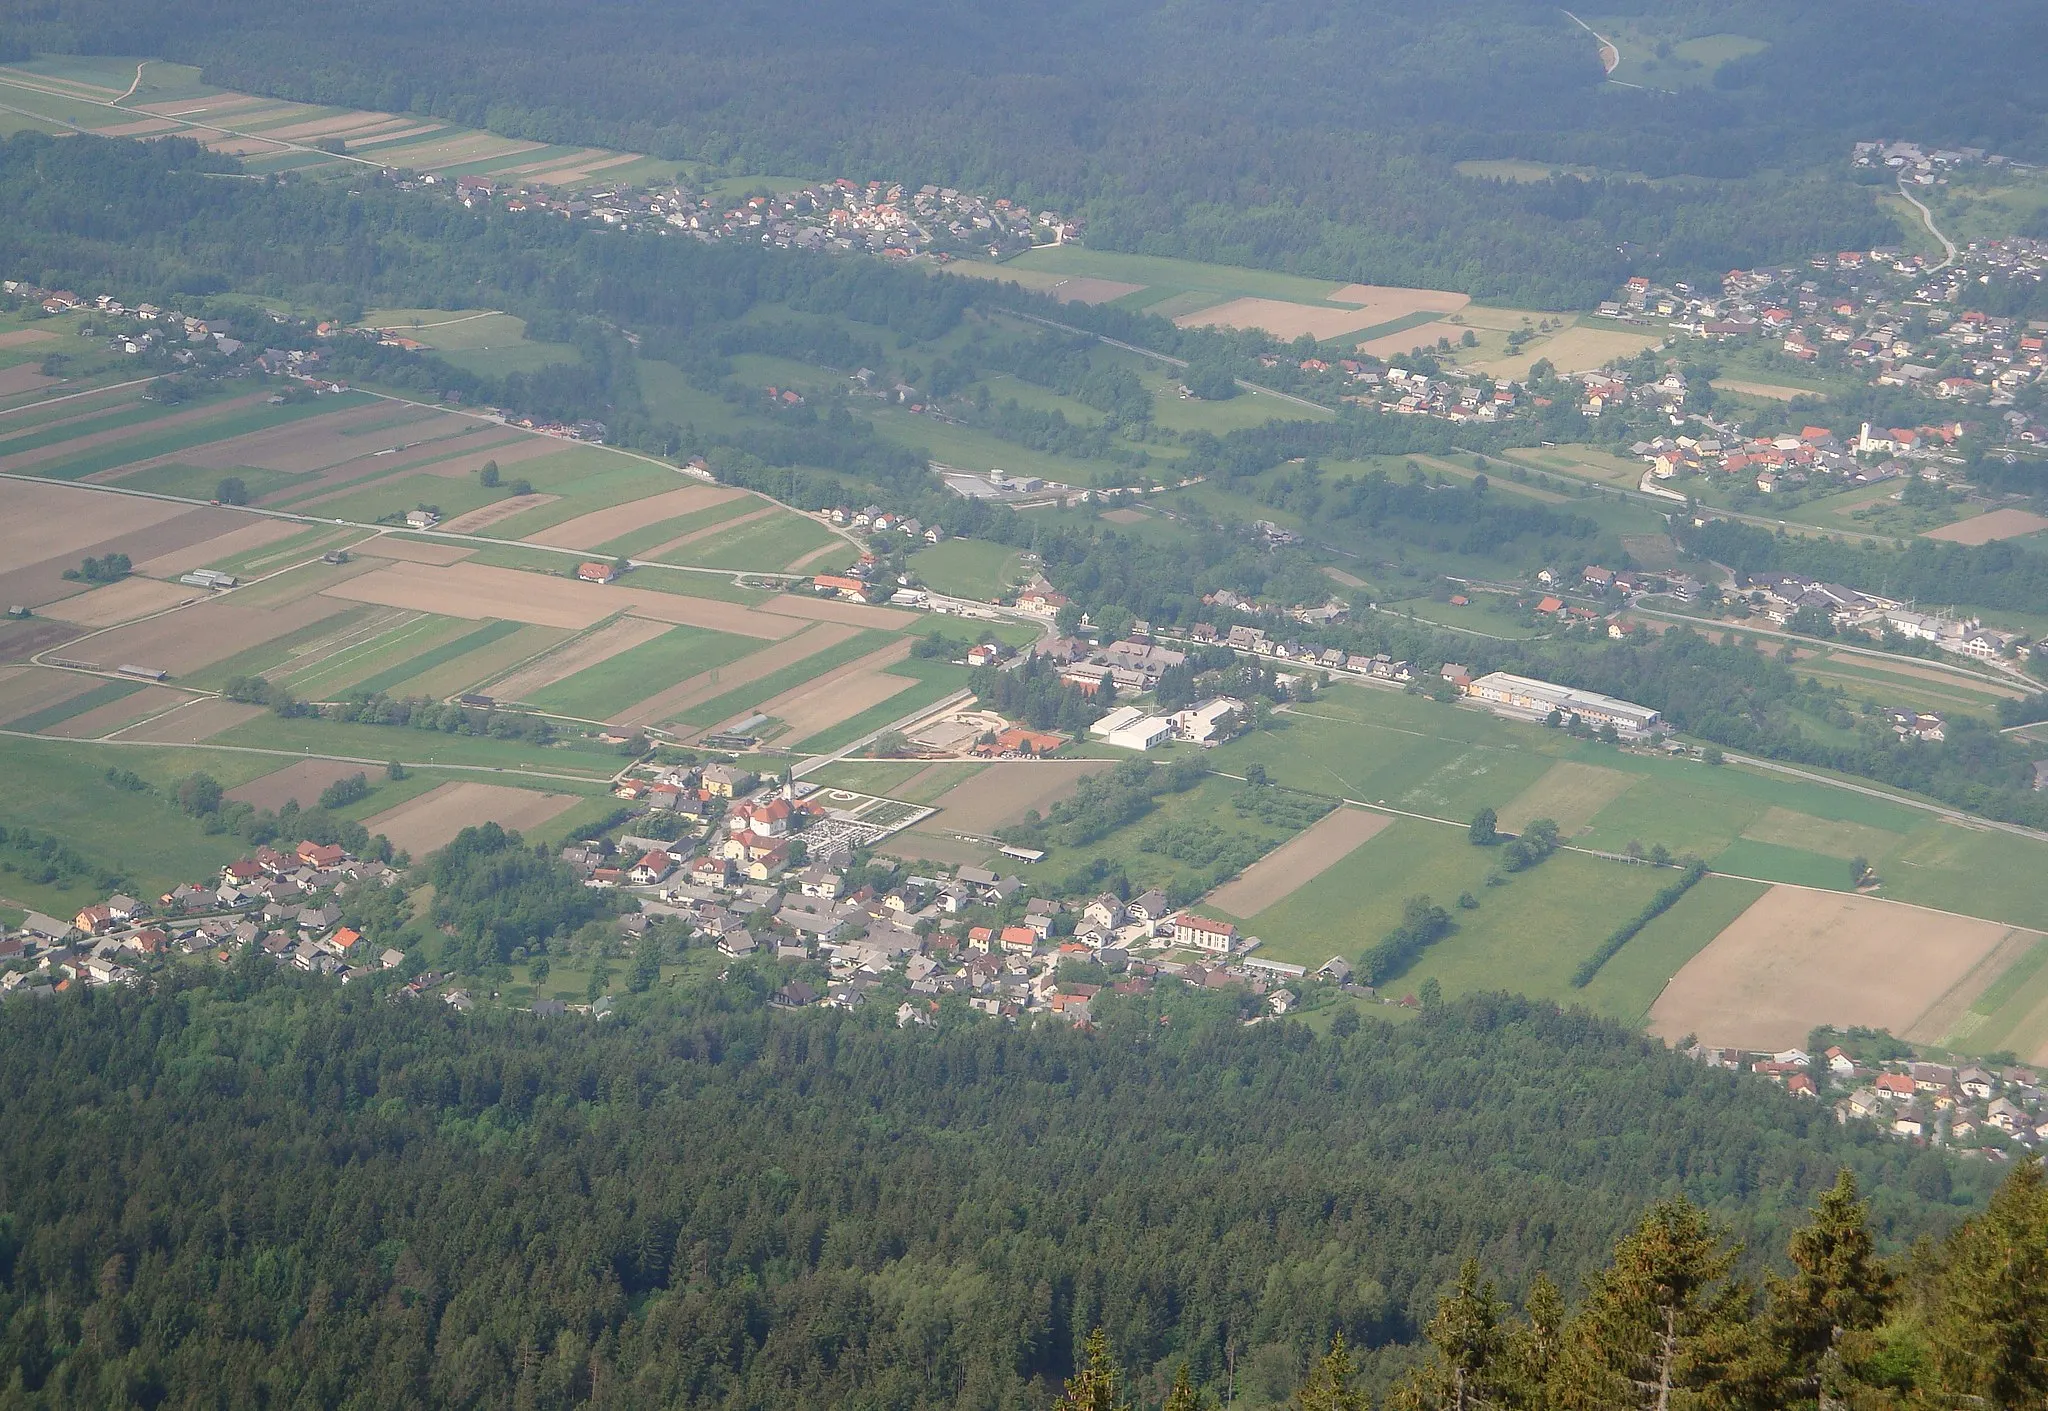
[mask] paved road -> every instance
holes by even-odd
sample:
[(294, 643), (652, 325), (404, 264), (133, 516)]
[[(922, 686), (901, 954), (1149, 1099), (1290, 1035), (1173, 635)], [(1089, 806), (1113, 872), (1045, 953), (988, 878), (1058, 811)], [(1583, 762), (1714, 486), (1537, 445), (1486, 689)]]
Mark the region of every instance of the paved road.
[(1898, 182), (1899, 194), (1918, 210), (1927, 229), (1945, 249), (1945, 257), (1940, 263), (1929, 268), (1925, 273), (1933, 273), (1946, 268), (1957, 258), (1958, 246), (1937, 228), (1930, 209), (1906, 188), (1903, 173)]

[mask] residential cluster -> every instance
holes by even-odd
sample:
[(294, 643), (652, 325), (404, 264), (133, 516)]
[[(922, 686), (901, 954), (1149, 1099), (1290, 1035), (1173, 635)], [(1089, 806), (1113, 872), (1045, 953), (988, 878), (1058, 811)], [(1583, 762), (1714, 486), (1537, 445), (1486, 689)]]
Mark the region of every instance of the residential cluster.
[[(1756, 345), (1800, 363), (1857, 373), (1875, 385), (1916, 389), (1934, 398), (1994, 411), (2006, 436), (2032, 444), (2042, 439), (2043, 427), (2033, 415), (2015, 406), (2016, 395), (2048, 373), (2048, 323), (1960, 308), (1966, 292), (1993, 281), (2036, 284), (2048, 275), (2048, 240), (2015, 237), (1971, 242), (1946, 263), (1888, 248), (1815, 254), (1804, 266), (1730, 271), (1715, 290), (1678, 283), (1665, 288), (1638, 275), (1597, 313), (1628, 323), (1659, 323), (1709, 343)], [(1860, 443), (1859, 454), (1884, 454), (1896, 448)]]
[(1802, 613), (1820, 615), (1834, 629), (1851, 628), (1881, 635), (1892, 633), (1909, 640), (1929, 643), (1943, 651), (1984, 661), (2010, 660), (2031, 644), (2024, 634), (1987, 627), (1978, 618), (1919, 611), (1905, 604), (1842, 585), (1821, 582), (1798, 574), (1775, 572), (1737, 576), (1735, 588), (1772, 622), (1786, 625)]
[(20, 931), (0, 933), (0, 992), (52, 996), (73, 985), (136, 984), (157, 963), (182, 955), (210, 954), (224, 962), (253, 947), (282, 964), (348, 981), (404, 964), (401, 951), (373, 948), (358, 931), (342, 924), (342, 904), (356, 887), (393, 885), (398, 873), (382, 862), (354, 857), (337, 845), (305, 840), (289, 853), (265, 846), (223, 867), (219, 882), (182, 884), (149, 903), (119, 892), (81, 908), (69, 921), (30, 910)]
[(776, 195), (754, 194), (735, 200), (679, 182), (663, 186), (598, 185), (577, 190), (521, 184), (487, 176), (400, 175), (395, 180), (402, 189), (448, 190), (466, 208), (490, 207), (513, 213), (538, 212), (632, 231), (682, 233), (707, 241), (741, 239), (791, 249), (835, 249), (902, 258), (915, 255), (1007, 257), (1038, 244), (1057, 244), (1080, 235), (1083, 222), (1052, 210), (1032, 211), (1025, 203), (926, 184), (915, 189), (902, 183), (834, 179)]
[(1840, 1123), (1869, 1122), (1894, 1136), (1919, 1143), (1948, 1146), (1963, 1154), (2004, 1160), (2016, 1149), (2029, 1150), (2048, 1140), (2048, 1099), (2033, 1068), (1987, 1063), (1961, 1066), (1901, 1059), (1866, 1062), (1833, 1045), (1817, 1058), (1799, 1047), (1772, 1054), (1698, 1045), (1686, 1052), (1703, 1064), (1763, 1075), (1798, 1097), (1829, 1100)]

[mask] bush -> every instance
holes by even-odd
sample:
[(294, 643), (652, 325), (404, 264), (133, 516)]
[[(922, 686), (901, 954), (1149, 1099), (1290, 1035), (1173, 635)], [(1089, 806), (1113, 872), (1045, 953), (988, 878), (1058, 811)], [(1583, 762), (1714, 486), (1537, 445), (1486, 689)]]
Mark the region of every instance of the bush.
[(361, 800), (369, 795), (370, 788), (366, 775), (360, 771), (328, 785), (319, 796), (319, 806), (325, 809), (336, 810)]

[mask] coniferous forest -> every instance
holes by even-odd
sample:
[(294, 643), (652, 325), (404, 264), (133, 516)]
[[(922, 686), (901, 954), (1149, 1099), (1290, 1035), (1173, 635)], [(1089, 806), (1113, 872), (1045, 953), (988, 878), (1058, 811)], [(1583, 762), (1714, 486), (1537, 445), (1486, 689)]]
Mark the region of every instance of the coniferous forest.
[[(1713, 1340), (1757, 1297), (1814, 1341), (1814, 1319), (1850, 1317), (1787, 1300), (1785, 1243), (1844, 1168), (1873, 1196), (1872, 1237), (1885, 1252), (1951, 1236), (1994, 1175), (1835, 1125), (1830, 1114), (1689, 1062), (1601, 1020), (1496, 996), (1320, 1040), (1298, 1026), (1246, 1027), (1198, 993), (1108, 1004), (1096, 1031), (1013, 1030), (950, 1014), (936, 1029), (897, 1030), (885, 1015), (772, 1012), (763, 980), (656, 990), (600, 1024), (332, 989), (254, 959), (231, 971), (168, 978), (153, 993), (97, 990), (0, 1012), (0, 1397), (9, 1405), (413, 1405), (839, 1407), (1044, 1407), (1080, 1369), (1095, 1328), (1144, 1404), (1159, 1402), (1175, 1374), (1251, 1405), (1285, 1400), (1340, 1334), (1359, 1363), (1358, 1388), (1431, 1385), (1446, 1291), (1486, 1303), (1488, 1357), (1529, 1338), (1508, 1313), (1613, 1320), (1647, 1353), (1643, 1284), (1603, 1270), (1616, 1239), (1696, 1243), (1682, 1314), (1689, 1338)], [(1931, 1378), (1940, 1346), (1912, 1328), (1842, 1353)], [(1910, 1266), (1938, 1290), (1942, 1263), (1925, 1252)], [(1574, 1406), (1650, 1404), (1590, 1390)], [(1610, 1360), (1573, 1376), (1633, 1376)]]

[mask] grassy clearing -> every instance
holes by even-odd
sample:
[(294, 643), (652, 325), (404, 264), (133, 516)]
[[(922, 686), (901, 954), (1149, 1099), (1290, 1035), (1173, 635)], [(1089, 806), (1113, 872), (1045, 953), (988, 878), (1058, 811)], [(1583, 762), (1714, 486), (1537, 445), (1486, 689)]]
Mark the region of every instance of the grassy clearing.
[(910, 569), (937, 593), (985, 601), (996, 601), (1022, 578), (1023, 554), (1006, 546), (973, 539), (954, 539), (923, 549), (909, 558)]
[(762, 644), (753, 638), (677, 626), (662, 635), (534, 692), (529, 702), (541, 709), (585, 719), (601, 720), (676, 683), (758, 651)]

